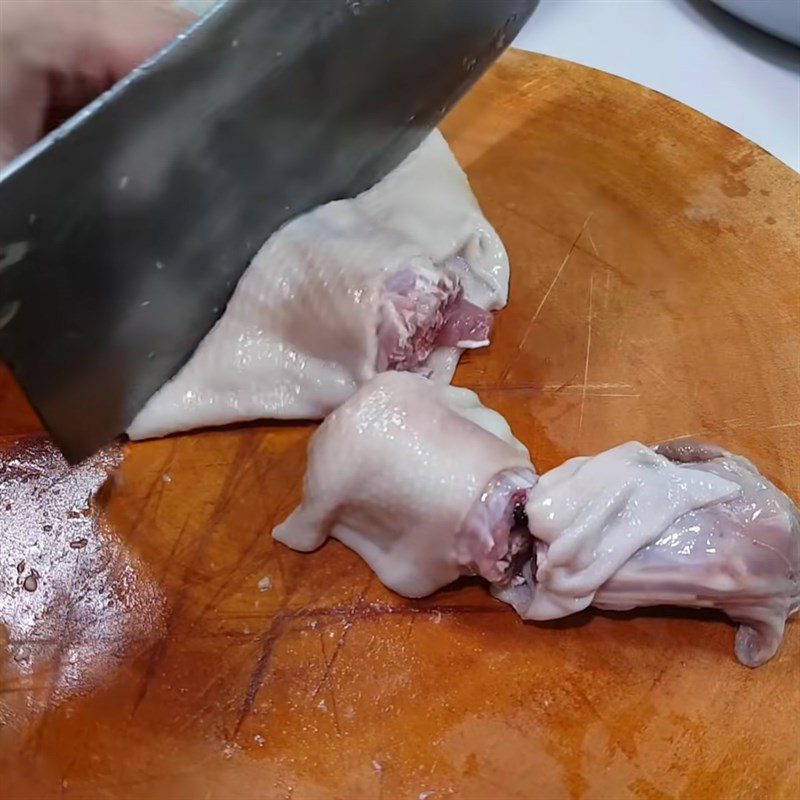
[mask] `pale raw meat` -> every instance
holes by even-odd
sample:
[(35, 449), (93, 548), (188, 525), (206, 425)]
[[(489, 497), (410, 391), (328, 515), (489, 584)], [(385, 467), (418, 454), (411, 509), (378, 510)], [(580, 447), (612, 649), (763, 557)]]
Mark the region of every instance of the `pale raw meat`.
[(595, 593), (635, 552), (653, 541), (676, 520), (690, 511), (737, 497), (741, 491), (737, 484), (716, 475), (685, 469), (637, 442), (629, 442), (593, 457), (573, 458), (541, 477), (526, 506), (530, 530), (536, 541), (535, 589), (527, 606), (518, 610), (525, 618), (541, 620), (559, 618), (582, 610), (591, 604)]
[(773, 656), (781, 642), (786, 620), (800, 608), (800, 514), (789, 498), (763, 477), (748, 460), (714, 448), (693, 448), (684, 445), (678, 453), (673, 446), (664, 450), (671, 457), (690, 458), (693, 469), (723, 476), (741, 487), (741, 494), (729, 502), (696, 510), (681, 517), (651, 545), (637, 552), (596, 594), (594, 604), (602, 608), (623, 610), (639, 606), (672, 605), (717, 608), (739, 624), (735, 646), (736, 657), (747, 666), (758, 666)]
[(504, 246), (482, 214), (463, 173), (441, 135), (435, 130), (393, 173), (357, 198), (326, 204), (288, 223), (266, 242), (244, 274), (221, 318), (180, 372), (151, 398), (128, 429), (132, 439), (147, 438), (198, 427), (259, 418), (321, 418), (337, 407), (380, 370), (392, 369), (414, 370), (446, 382), (451, 378), (461, 348), (486, 345), (493, 310), (506, 304), (509, 273)]
[(363, 557), (385, 585), (408, 597), (427, 595), (464, 574), (477, 574), (501, 583), (528, 536), (512, 536), (515, 506), (521, 509), (536, 478), (525, 448), (515, 440), (501, 415), (482, 406), (473, 391), (441, 385), (411, 373), (387, 372), (376, 377), (326, 419), (311, 440), (302, 503), (273, 533), (276, 539), (296, 549), (307, 551), (317, 548), (329, 537), (337, 538)]
[(739, 624), (734, 652), (742, 663), (755, 667), (773, 656), (781, 641), (786, 619), (800, 608), (800, 514), (790, 499), (762, 476), (750, 462), (711, 445), (680, 441), (653, 449), (632, 441), (592, 457), (573, 458), (538, 479), (525, 451), (500, 415), (482, 406), (474, 392), (436, 384), (412, 373), (386, 373), (375, 378), (328, 418), (312, 439), (302, 505), (274, 532), (275, 538), (299, 550), (313, 550), (332, 536), (362, 555), (386, 586), (410, 598), (428, 594), (465, 574), (479, 575), (490, 583), (492, 593), (528, 620), (552, 620), (594, 606), (625, 611), (639, 606), (672, 605), (719, 609)]
[(522, 566), (515, 581), (493, 590), (496, 596), (512, 605), (523, 618), (542, 620), (565, 616), (591, 604), (604, 609), (627, 610), (641, 606), (666, 605), (718, 608), (740, 624), (734, 649), (739, 660), (750, 667), (762, 664), (774, 655), (781, 641), (786, 620), (800, 606), (800, 514), (790, 499), (762, 476), (749, 461), (710, 445), (682, 442), (651, 449), (633, 441), (591, 458), (575, 458), (542, 476), (530, 494), (526, 510), (535, 545), (532, 559)]

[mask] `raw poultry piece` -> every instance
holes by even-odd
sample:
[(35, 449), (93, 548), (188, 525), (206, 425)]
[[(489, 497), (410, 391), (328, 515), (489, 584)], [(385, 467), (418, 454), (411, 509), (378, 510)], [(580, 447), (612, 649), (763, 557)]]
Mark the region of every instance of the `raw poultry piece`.
[(148, 438), (186, 429), (258, 418), (320, 418), (332, 411), (377, 373), (386, 370), (416, 371), (449, 382), (462, 349), (488, 345), (491, 313), (507, 302), (509, 265), (502, 243), (481, 213), (464, 174), (439, 131), (434, 131), (400, 166), (372, 188), (353, 199), (328, 203), (286, 224), (266, 242), (243, 275), (223, 315), (181, 371), (150, 399), (128, 429), (132, 439)]
[(625, 611), (640, 606), (671, 605), (719, 609), (739, 624), (735, 650), (740, 661), (749, 666), (761, 665), (777, 651), (787, 618), (800, 607), (800, 515), (794, 504), (747, 461), (715, 446), (683, 441), (652, 448), (632, 441), (592, 457), (573, 458), (537, 479), (528, 456), (500, 415), (481, 406), (475, 393), (434, 383), (412, 374), (385, 373), (369, 383), (327, 419), (311, 440), (302, 504), (272, 535), (297, 550), (314, 550), (331, 535), (359, 553), (389, 588), (409, 597), (425, 596), (464, 574), (479, 575), (489, 581), (493, 595), (513, 606), (525, 620), (551, 620), (594, 606)]
[(693, 442), (675, 442), (651, 449), (633, 441), (589, 458), (575, 458), (542, 476), (531, 493), (526, 508), (530, 531), (535, 543), (532, 556), (509, 585), (493, 588), (494, 595), (511, 604), (524, 619), (543, 620), (566, 616), (591, 604), (602, 609), (627, 610), (640, 606), (671, 605), (720, 609), (739, 625), (735, 646), (736, 657), (751, 668), (771, 659), (780, 644), (786, 620), (800, 607), (800, 514), (790, 499), (760, 474), (750, 462), (717, 447)]
[(387, 587), (409, 597), (425, 596), (465, 574), (477, 574), (501, 585), (513, 571), (511, 564), (524, 555), (529, 539), (526, 528), (518, 526), (520, 512), (536, 477), (524, 447), (515, 439), (503, 417), (481, 405), (473, 391), (439, 384), (410, 373), (386, 372), (373, 379), (324, 421), (310, 442), (302, 504), (272, 533), (276, 539), (296, 549), (310, 552), (332, 536), (360, 554)]

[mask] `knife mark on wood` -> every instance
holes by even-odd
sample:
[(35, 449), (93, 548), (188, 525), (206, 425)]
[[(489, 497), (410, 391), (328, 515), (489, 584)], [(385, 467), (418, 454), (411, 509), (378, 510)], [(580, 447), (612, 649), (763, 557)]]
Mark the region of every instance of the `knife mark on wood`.
[(246, 719), (251, 712), (257, 695), (265, 679), (273, 651), (276, 643), (285, 630), (288, 619), (280, 612), (274, 617), (268, 631), (263, 635), (261, 650), (253, 668), (237, 720), (234, 726), (231, 741), (237, 737)]
[[(217, 589), (201, 610), (192, 624), (193, 628), (212, 609), (227, 588), (236, 582), (240, 582), (240, 569), (251, 557), (253, 551), (269, 534), (265, 533), (263, 524), (258, 521), (255, 533), (244, 550), (230, 568)], [(258, 476), (258, 481), (265, 485), (269, 482), (265, 479), (274, 471), (286, 471), (286, 461), (280, 457), (276, 457), (271, 463), (270, 468), (264, 473), (254, 465), (254, 470)], [(271, 504), (270, 510), (273, 515), (276, 509), (281, 508), (296, 489), (296, 484), (291, 483), (288, 487), (277, 504)], [(304, 447), (295, 460), (298, 472), (301, 465), (305, 460), (305, 448)], [(287, 586), (285, 576), (281, 568), (284, 592), (292, 592), (292, 588)], [(258, 493), (260, 497), (264, 493)]]
[(594, 212), (591, 212), (587, 217), (582, 226), (578, 234), (572, 242), (568, 250), (533, 315), (529, 321), (514, 355), (507, 365), (500, 377), (500, 383), (504, 382), (517, 359), (527, 343), (533, 327), (565, 268), (588, 224), (592, 217)]
[(224, 482), (215, 501), (214, 509), (198, 533), (192, 553), (185, 566), (173, 602), (167, 606), (166, 632), (154, 649), (144, 673), (140, 687), (130, 715), (131, 720), (146, 697), (150, 682), (165, 656), (175, 621), (179, 619), (189, 593), (190, 577), (194, 564), (199, 563), (202, 555), (226, 513), (244, 471), (239, 469), (239, 464), (250, 458), (258, 442), (251, 437), (243, 437), (240, 441)]
[(595, 274), (593, 270), (590, 276), (589, 297), (587, 320), (587, 331), (585, 361), (581, 400), (580, 411), (578, 425), (578, 437), (580, 438), (582, 431), (584, 416), (587, 393), (592, 340), (594, 282)]
[(154, 645), (150, 658), (149, 657), (136, 696), (133, 703), (129, 717), (129, 722), (134, 718), (148, 691), (151, 680), (155, 674), (157, 668), (163, 660), (167, 647), (169, 635), (168, 633)]
[[(163, 498), (166, 485), (162, 478), (173, 461), (176, 453), (176, 443), (174, 440), (170, 442), (170, 449), (160, 468), (160, 475), (152, 481), (148, 489), (143, 500), (138, 506), (137, 513), (129, 527), (130, 532), (136, 532), (139, 528), (146, 515), (153, 519), (157, 518), (157, 515)], [(155, 506), (150, 514), (151, 509), (150, 504), (155, 497)]]
[[(322, 677), (312, 695), (311, 700), (315, 700), (321, 690), (328, 682), (332, 671), (339, 656), (346, 642), (348, 635), (353, 623), (351, 619), (345, 617), (343, 632), (337, 643), (335, 650), (327, 664)], [(354, 603), (351, 607), (351, 611), (355, 611), (364, 607), (364, 600), (371, 586), (374, 575), (370, 573), (366, 582)]]
[(179, 530), (178, 534), (175, 538), (163, 567), (163, 569), (159, 577), (159, 584), (163, 586), (168, 573), (174, 568), (174, 563), (179, 545), (189, 525), (189, 521), (190, 517), (187, 515)]

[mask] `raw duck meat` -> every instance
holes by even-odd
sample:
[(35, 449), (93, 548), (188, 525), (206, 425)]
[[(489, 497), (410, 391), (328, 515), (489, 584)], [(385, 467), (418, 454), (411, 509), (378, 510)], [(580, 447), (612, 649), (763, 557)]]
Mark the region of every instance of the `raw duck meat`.
[(511, 604), (524, 619), (543, 620), (566, 616), (591, 604), (602, 609), (627, 610), (642, 606), (669, 605), (719, 609), (739, 625), (735, 645), (736, 657), (751, 668), (770, 660), (780, 645), (786, 620), (800, 608), (800, 512), (790, 499), (759, 473), (749, 461), (712, 445), (682, 440), (651, 449), (633, 441), (590, 458), (575, 458), (540, 477), (525, 506), (533, 542), (532, 556), (508, 585), (493, 588), (494, 595)]
[(372, 188), (353, 199), (331, 202), (289, 222), (267, 241), (246, 270), (221, 318), (179, 373), (150, 399), (127, 431), (132, 439), (151, 438), (182, 430), (259, 418), (312, 419), (325, 417), (377, 373), (387, 370), (409, 370), (449, 383), (462, 349), (487, 345), (492, 312), (507, 302), (509, 267), (503, 244), (482, 214), (464, 174), (439, 131), (434, 131), (400, 166)]
[(502, 586), (518, 558), (523, 557), (530, 538), (518, 518), (536, 477), (526, 450), (514, 437), (502, 416), (482, 406), (473, 391), (436, 383), (412, 373), (385, 372), (373, 379), (325, 420), (310, 441), (302, 504), (272, 534), (277, 540), (297, 550), (311, 551), (331, 536), (361, 555), (386, 586), (405, 596), (418, 597), (432, 593), (464, 574), (476, 574)]
[(482, 406), (473, 392), (427, 381), (416, 374), (387, 372), (370, 381), (324, 422), (311, 441), (302, 504), (272, 535), (297, 550), (315, 550), (329, 537), (337, 538), (364, 558), (386, 586), (408, 597), (423, 597), (466, 573), (487, 579), (493, 595), (512, 606), (525, 620), (552, 620), (593, 607), (623, 611), (642, 606), (669, 605), (719, 609), (739, 624), (734, 652), (743, 664), (756, 667), (772, 657), (780, 644), (786, 620), (800, 608), (800, 514), (794, 504), (748, 461), (712, 445), (683, 440), (653, 448), (632, 441), (592, 457), (573, 458), (538, 478), (525, 450), (500, 415)]

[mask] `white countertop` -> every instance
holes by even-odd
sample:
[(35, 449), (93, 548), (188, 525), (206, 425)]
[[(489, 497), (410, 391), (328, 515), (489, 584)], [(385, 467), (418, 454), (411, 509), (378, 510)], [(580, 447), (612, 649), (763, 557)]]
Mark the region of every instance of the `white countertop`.
[(707, 0), (543, 0), (514, 43), (516, 47), (560, 57), (627, 78), (675, 98), (744, 135), (800, 173), (800, 49), (762, 33), (711, 5)]

